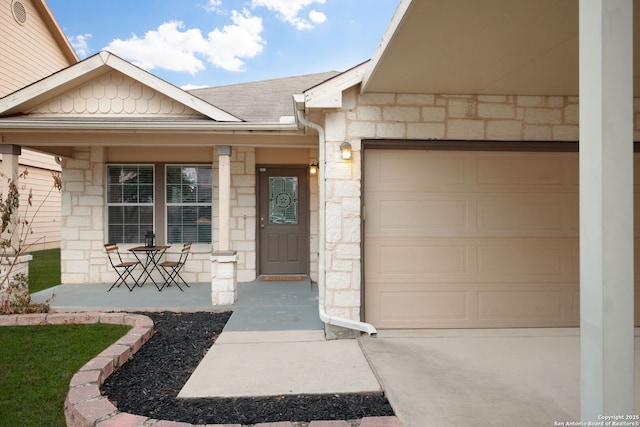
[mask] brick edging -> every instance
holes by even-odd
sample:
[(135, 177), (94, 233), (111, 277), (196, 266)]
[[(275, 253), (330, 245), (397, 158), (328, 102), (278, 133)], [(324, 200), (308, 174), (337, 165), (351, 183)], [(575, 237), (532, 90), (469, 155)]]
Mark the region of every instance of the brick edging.
[[(64, 405), (64, 411), (67, 427), (114, 427), (118, 426), (137, 427), (241, 427), (241, 424), (209, 424), (205, 426), (171, 421), (153, 419), (148, 417), (121, 412), (100, 392), (100, 387), (107, 377), (129, 360), (152, 336), (154, 323), (148, 316), (124, 313), (81, 312), (83, 313), (54, 313), (15, 315), (0, 315), (0, 326), (22, 326), (80, 324), (120, 324), (133, 327), (125, 335), (84, 365), (72, 378)], [(397, 417), (392, 417), (371, 417), (363, 418), (360, 427), (405, 427)], [(345, 421), (312, 421), (308, 427), (344, 427)], [(256, 424), (255, 427), (294, 427), (290, 422)]]

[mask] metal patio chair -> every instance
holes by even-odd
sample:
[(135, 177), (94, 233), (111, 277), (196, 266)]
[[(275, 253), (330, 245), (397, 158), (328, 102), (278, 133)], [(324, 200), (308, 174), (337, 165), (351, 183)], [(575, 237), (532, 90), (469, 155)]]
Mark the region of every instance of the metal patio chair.
[(178, 282), (178, 278), (185, 286), (190, 287), (186, 281), (182, 277), (179, 273), (183, 267), (189, 255), (192, 243), (189, 242), (184, 244), (179, 257), (177, 261), (165, 261), (158, 264), (158, 266), (163, 268), (167, 272), (167, 277), (164, 284), (160, 290), (162, 290), (166, 286), (170, 286), (174, 284), (182, 291), (184, 291)]
[[(116, 280), (107, 291), (108, 292), (115, 287), (120, 287), (123, 283), (131, 292), (138, 284), (138, 279), (131, 273), (137, 266), (142, 264), (138, 261), (125, 261), (119, 251), (118, 246), (114, 243), (106, 243), (104, 246), (111, 264), (118, 275)], [(126, 280), (127, 278), (131, 278), (133, 284), (129, 285)]]

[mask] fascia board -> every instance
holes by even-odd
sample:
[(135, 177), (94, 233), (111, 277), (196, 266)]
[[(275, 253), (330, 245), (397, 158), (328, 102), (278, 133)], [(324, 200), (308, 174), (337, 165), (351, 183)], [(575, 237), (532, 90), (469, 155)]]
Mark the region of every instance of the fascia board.
[(308, 108), (340, 108), (342, 105), (342, 92), (361, 83), (365, 70), (367, 69), (368, 61), (340, 74), (335, 77), (312, 88), (304, 92), (305, 98), (305, 106)]
[(99, 55), (95, 55), (87, 59), (55, 73), (48, 77), (27, 86), (0, 99), (0, 115), (11, 115), (20, 113), (43, 102), (43, 97), (50, 98), (69, 90), (68, 84), (72, 82), (77, 83), (83, 83), (105, 72), (105, 65), (103, 60)]
[(43, 21), (65, 57), (70, 65), (79, 62), (77, 54), (66, 36), (62, 30), (46, 2), (42, 0), (32, 0), (32, 4), (39, 13)]
[(407, 11), (411, 5), (413, 0), (401, 0), (394, 13), (378, 47), (375, 52), (365, 73), (362, 80), (361, 93), (366, 93), (369, 83), (385, 53), (389, 47), (390, 43), (404, 18)]
[(240, 122), (242, 120), (200, 99), (144, 70), (108, 52), (100, 52), (106, 55), (105, 64), (122, 73), (192, 109), (216, 121), (229, 122)]
[(180, 121), (87, 121), (69, 119), (63, 120), (53, 120), (39, 119), (35, 120), (23, 119), (6, 119), (0, 119), (0, 132), (57, 131), (61, 130), (72, 131), (108, 131), (149, 132), (157, 131), (166, 132), (236, 132), (240, 131), (253, 132), (259, 131), (272, 132), (287, 132), (299, 130), (295, 123), (261, 123), (204, 121), (199, 123)]
[(216, 121), (225, 122), (242, 122), (242, 120), (184, 91), (108, 52), (103, 51), (95, 55), (15, 92), (0, 99), (0, 116), (9, 116), (21, 113), (35, 107), (47, 99), (52, 98), (68, 90), (72, 87), (86, 82), (111, 69), (121, 72), (131, 78), (155, 90)]

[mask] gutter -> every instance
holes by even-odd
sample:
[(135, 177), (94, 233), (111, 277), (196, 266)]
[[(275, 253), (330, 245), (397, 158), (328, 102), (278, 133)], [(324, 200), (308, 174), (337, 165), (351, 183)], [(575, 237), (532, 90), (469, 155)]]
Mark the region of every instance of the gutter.
[(317, 131), (319, 139), (319, 169), (318, 173), (319, 185), (319, 216), (318, 220), (319, 226), (319, 248), (318, 271), (319, 305), (319, 316), (321, 321), (326, 324), (364, 332), (371, 336), (377, 336), (377, 329), (371, 324), (330, 315), (326, 311), (326, 288), (325, 253), (326, 249), (325, 236), (325, 218), (326, 196), (325, 170), (326, 168), (326, 140), (324, 128), (319, 124), (309, 121), (304, 114), (305, 107), (304, 100), (304, 95), (294, 95), (294, 104), (297, 121), (303, 125)]
[(0, 130), (8, 131), (33, 130), (60, 130), (71, 131), (75, 130), (84, 131), (90, 130), (103, 131), (184, 131), (200, 132), (221, 131), (295, 131), (299, 130), (295, 123), (259, 123), (237, 122), (209, 122), (199, 123), (192, 121), (181, 122), (177, 121), (105, 121), (63, 120), (32, 120), (0, 118)]

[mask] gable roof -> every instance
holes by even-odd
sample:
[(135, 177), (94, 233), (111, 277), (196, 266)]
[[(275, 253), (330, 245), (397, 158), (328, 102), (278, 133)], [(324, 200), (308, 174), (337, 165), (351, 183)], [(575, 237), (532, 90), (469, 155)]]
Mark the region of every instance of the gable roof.
[(220, 122), (240, 122), (240, 119), (184, 91), (116, 56), (108, 52), (104, 51), (82, 61), (0, 99), (0, 117), (22, 116), (53, 99), (106, 73), (114, 70), (150, 89), (163, 95), (171, 100), (181, 104), (185, 107), (198, 113), (207, 118)]
[[(304, 96), (304, 104), (306, 108), (338, 108), (342, 107), (342, 96), (344, 91), (361, 83), (371, 61), (367, 61), (314, 86), (309, 88), (303, 92)], [(296, 98), (296, 104), (300, 99)], [(302, 107), (298, 104), (297, 108)]]
[(226, 110), (245, 121), (261, 123), (275, 123), (293, 121), (294, 114), (292, 100), (292, 95), (313, 87), (341, 73), (334, 71), (326, 72), (231, 85), (224, 86), (194, 89), (188, 92)]

